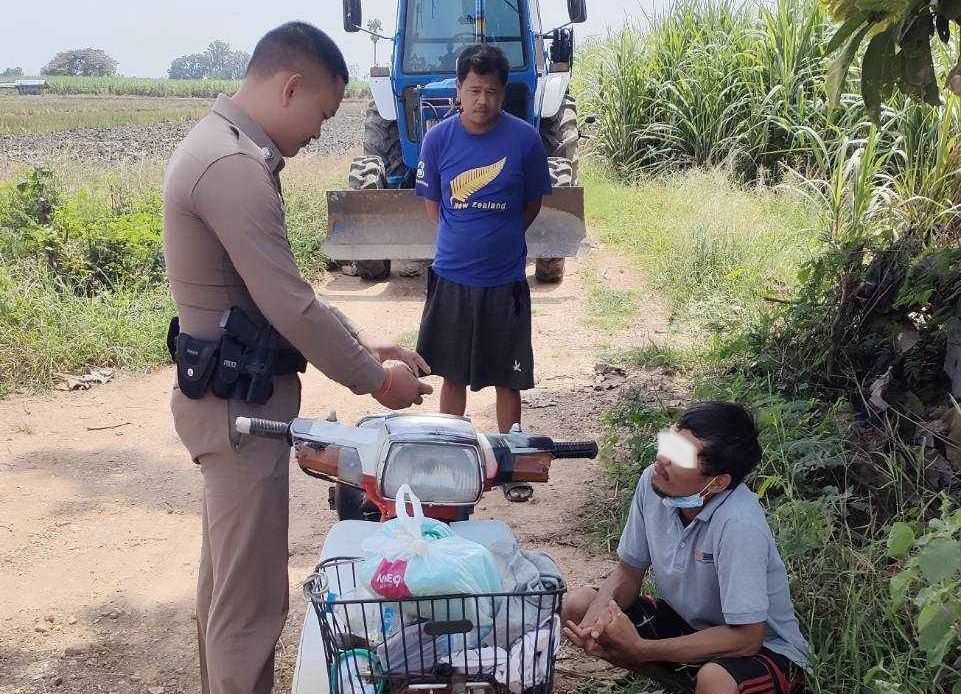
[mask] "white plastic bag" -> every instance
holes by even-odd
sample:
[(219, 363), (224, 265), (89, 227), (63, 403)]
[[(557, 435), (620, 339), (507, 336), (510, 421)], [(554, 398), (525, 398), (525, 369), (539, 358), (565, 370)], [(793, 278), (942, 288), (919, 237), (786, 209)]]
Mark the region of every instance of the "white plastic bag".
[(367, 641), (371, 647), (378, 645), (399, 631), (401, 621), (399, 603), (382, 603), (382, 597), (372, 593), (366, 586), (360, 585), (339, 596), (331, 606), (331, 615), (344, 630)]
[(393, 635), (377, 648), (376, 653), (385, 671), (395, 675), (399, 674), (419, 676), (432, 673), (436, 664), (449, 653), (452, 645), (461, 643), (464, 639), (453, 639), (442, 636), (433, 636), (427, 632), (428, 621), (407, 625), (404, 630)]
[[(501, 578), (490, 550), (477, 543), (454, 535), (446, 524), (424, 517), (421, 504), (408, 485), (402, 485), (397, 494), (396, 505), (396, 518), (383, 524), (376, 534), (362, 544), (364, 560), (358, 572), (358, 582), (379, 595), (389, 599), (458, 594), (474, 595), (501, 591)], [(405, 612), (414, 617), (424, 617), (442, 621), (468, 619), (478, 628), (492, 623), (492, 600), (456, 600), (422, 601), (403, 604)], [(413, 509), (413, 516), (407, 513), (408, 502)]]
[(527, 633), (513, 645), (509, 652), (508, 677), (509, 690), (514, 694), (519, 694), (546, 681), (548, 671), (560, 645), (561, 619), (555, 614), (547, 627), (542, 625), (538, 628)]
[(476, 676), (493, 675), (496, 682), (507, 685), (508, 679), (509, 653), (503, 649), (495, 647), (482, 647), (463, 651), (459, 651), (439, 659), (438, 663), (450, 664), (456, 670), (470, 676)]

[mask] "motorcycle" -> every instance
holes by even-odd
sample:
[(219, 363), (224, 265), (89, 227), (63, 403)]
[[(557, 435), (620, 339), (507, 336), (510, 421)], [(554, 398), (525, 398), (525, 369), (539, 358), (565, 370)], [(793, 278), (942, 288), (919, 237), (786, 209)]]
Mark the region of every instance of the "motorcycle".
[[(468, 520), (484, 494), (500, 486), (509, 500), (521, 502), (531, 499), (534, 483), (548, 482), (552, 460), (564, 458), (595, 458), (599, 449), (594, 441), (556, 442), (549, 437), (524, 433), (517, 425), (507, 434), (478, 432), (468, 418), (445, 415), (388, 413), (364, 417), (354, 427), (338, 423), (334, 415), (325, 420), (298, 418), (288, 423), (238, 417), (234, 427), (243, 434), (286, 440), (303, 473), (333, 483), (330, 502), (341, 518), (326, 536), (316, 570), (301, 585), (309, 605), (300, 638), (292, 694), (386, 694), (422, 692), (477, 692), (550, 693), (553, 682), (553, 666), (560, 635), (559, 613), (566, 588), (559, 574), (538, 588), (489, 593), (388, 598), (359, 594), (360, 547), (388, 521), (406, 513), (408, 503), (425, 517), (445, 523), (455, 537), (519, 553), (514, 535), (504, 522)], [(507, 621), (484, 620), (481, 615), (502, 614), (506, 606)]]

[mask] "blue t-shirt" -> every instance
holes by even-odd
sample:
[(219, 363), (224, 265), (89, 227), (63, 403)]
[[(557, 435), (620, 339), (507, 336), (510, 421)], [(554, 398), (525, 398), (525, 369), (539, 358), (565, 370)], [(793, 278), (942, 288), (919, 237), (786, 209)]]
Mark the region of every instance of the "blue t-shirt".
[(523, 210), (526, 203), (551, 193), (551, 187), (546, 154), (538, 132), (526, 122), (505, 112), (492, 130), (484, 135), (473, 135), (464, 128), (458, 116), (453, 116), (428, 130), (423, 141), (416, 183), (416, 195), (439, 203), (437, 248), (433, 264), (434, 271), (444, 279), (469, 286), (486, 287), (524, 280), (527, 250), (523, 220)]

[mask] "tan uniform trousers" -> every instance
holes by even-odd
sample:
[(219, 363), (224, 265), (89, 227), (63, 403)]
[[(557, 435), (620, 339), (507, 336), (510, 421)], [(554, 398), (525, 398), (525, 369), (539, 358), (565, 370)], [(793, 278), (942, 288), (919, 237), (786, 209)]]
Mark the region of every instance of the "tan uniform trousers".
[(200, 400), (189, 400), (175, 386), (171, 401), (176, 429), (203, 474), (202, 525), (203, 534), (197, 596), (197, 619), (203, 694), (266, 694), (272, 690), (274, 675), (274, 650), (286, 620), (289, 594), (288, 566), (289, 470), (290, 448), (285, 442), (237, 434), (232, 423), (238, 415), (288, 421), (297, 415), (300, 403), (300, 384), (296, 374), (274, 378), (274, 394), (263, 407), (234, 400), (222, 400), (209, 395)]

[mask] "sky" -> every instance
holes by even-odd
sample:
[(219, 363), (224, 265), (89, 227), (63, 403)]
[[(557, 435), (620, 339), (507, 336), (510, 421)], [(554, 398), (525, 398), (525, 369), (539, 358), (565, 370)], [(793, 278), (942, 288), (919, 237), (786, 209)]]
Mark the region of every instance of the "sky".
[[(355, 63), (366, 72), (372, 62), (372, 45), (367, 35), (344, 33), (340, 0), (275, 0), (263, 2), (216, 0), (94, 0), (87, 2), (48, 0), (44, 3), (14, 2), (0, 13), (0, 71), (7, 67), (22, 67), (26, 74), (36, 74), (58, 51), (88, 47), (101, 48), (119, 62), (118, 71), (127, 76), (163, 77), (172, 59), (185, 54), (202, 52), (211, 41), (219, 39), (249, 53), (265, 31), (286, 21), (297, 19), (311, 22), (330, 34), (341, 47), (349, 63)], [(587, 0), (589, 21), (574, 28), (578, 38), (604, 34), (608, 28), (622, 25), (626, 18), (641, 19), (658, 0)], [(390, 34), (394, 30), (397, 0), (363, 0), (364, 21), (379, 17)], [(541, 0), (542, 16), (545, 30), (567, 21), (566, 0)], [(378, 45), (378, 57), (382, 65), (388, 48), (383, 41)]]

